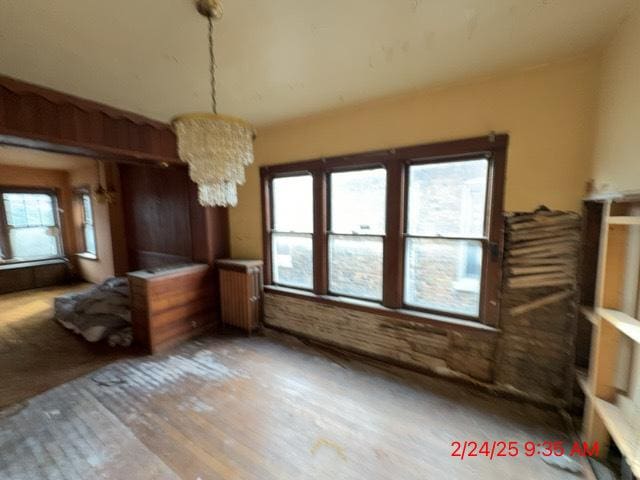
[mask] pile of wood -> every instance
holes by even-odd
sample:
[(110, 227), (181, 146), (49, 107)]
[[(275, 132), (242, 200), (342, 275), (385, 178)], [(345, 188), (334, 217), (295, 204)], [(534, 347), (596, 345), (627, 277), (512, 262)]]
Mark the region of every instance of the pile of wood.
[(580, 237), (580, 216), (574, 212), (552, 211), (542, 208), (533, 213), (517, 213), (509, 215), (506, 220), (507, 226), (505, 252), (505, 265), (504, 272), (507, 289), (534, 289), (544, 287), (556, 287), (558, 291), (551, 293), (520, 306), (512, 308), (510, 314), (515, 315), (568, 298), (575, 293), (577, 282), (577, 266)]

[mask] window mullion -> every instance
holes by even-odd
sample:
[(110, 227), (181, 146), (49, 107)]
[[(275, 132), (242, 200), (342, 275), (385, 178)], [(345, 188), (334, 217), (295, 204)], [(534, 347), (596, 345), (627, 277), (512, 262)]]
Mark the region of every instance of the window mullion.
[(404, 229), (405, 189), (405, 167), (404, 162), (396, 161), (388, 161), (387, 166), (386, 217), (386, 234), (384, 238), (383, 257), (383, 305), (389, 308), (401, 308), (403, 303), (403, 272), (404, 244), (403, 233)]
[(7, 221), (7, 216), (5, 210), (4, 199), (0, 191), (0, 246), (5, 259), (9, 259), (13, 258), (12, 250), (10, 242), (9, 229)]
[(328, 229), (328, 195), (327, 176), (323, 170), (319, 168), (312, 172), (313, 180), (313, 210), (314, 222), (313, 245), (313, 285), (314, 293), (318, 295), (326, 295), (328, 291), (328, 237), (327, 233)]
[(500, 295), (502, 271), (502, 257), (504, 237), (503, 215), (502, 217), (505, 176), (506, 148), (499, 148), (492, 153), (488, 178), (487, 197), (488, 204), (486, 215), (488, 219), (488, 241), (484, 246), (483, 274), (482, 299), (482, 308), (481, 317), (486, 324), (496, 327), (499, 323), (500, 313)]

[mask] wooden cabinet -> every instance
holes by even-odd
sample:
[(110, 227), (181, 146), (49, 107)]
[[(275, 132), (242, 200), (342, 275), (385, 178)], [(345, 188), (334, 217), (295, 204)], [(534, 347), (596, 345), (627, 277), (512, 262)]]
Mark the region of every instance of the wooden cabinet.
[(152, 353), (160, 352), (180, 342), (214, 327), (216, 322), (215, 307), (215, 288), (212, 268), (204, 263), (174, 268), (137, 271), (128, 274), (131, 296), (132, 324), (135, 342), (146, 351)]
[(262, 260), (241, 260), (223, 259), (216, 262), (219, 271), (221, 302), (222, 322), (245, 330), (250, 333), (260, 326), (262, 314), (263, 268)]

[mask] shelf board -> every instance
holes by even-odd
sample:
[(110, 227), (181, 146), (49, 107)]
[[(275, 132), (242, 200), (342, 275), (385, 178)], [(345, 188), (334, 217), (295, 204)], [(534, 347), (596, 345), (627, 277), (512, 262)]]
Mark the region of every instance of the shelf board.
[(635, 431), (623, 415), (619, 407), (611, 403), (601, 399), (594, 399), (595, 408), (598, 414), (604, 423), (610, 435), (626, 459), (630, 466), (634, 475), (640, 478), (640, 433)]
[(593, 307), (585, 306), (580, 306), (580, 311), (583, 316), (591, 323), (596, 326), (597, 326), (599, 322), (599, 318), (595, 311)]
[(611, 225), (640, 225), (640, 216), (611, 216), (607, 218), (607, 223)]
[(586, 397), (591, 398), (591, 391), (589, 387), (588, 380), (588, 373), (586, 369), (576, 368), (575, 373), (577, 382), (580, 388)]
[(597, 308), (595, 313), (609, 322), (617, 328), (621, 332), (636, 342), (640, 344), (640, 321), (622, 312), (616, 310), (601, 308)]

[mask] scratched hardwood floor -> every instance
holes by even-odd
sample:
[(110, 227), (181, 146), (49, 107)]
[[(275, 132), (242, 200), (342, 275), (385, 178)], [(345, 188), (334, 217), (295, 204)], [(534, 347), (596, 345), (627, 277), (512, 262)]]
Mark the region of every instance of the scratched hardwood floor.
[(546, 464), (538, 458), (451, 459), (451, 442), (459, 439), (538, 441), (563, 438), (556, 415), (508, 400), (498, 399), (442, 380), (412, 375), (399, 376), (357, 361), (331, 357), (297, 342), (271, 338), (201, 337), (164, 355), (121, 360), (32, 398), (24, 409), (0, 419), (0, 478), (5, 479), (260, 479), (367, 479), (575, 479), (579, 477)]

